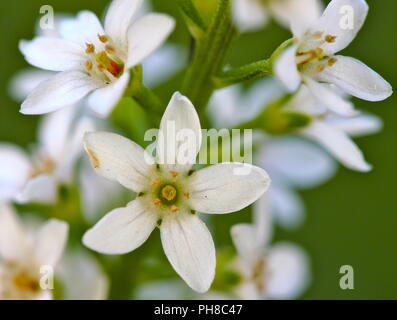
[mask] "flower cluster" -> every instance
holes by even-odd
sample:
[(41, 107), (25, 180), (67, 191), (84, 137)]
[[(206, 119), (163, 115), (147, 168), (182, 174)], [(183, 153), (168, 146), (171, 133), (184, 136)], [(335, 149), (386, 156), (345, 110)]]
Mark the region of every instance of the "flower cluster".
[[(106, 299), (110, 288), (125, 279), (129, 298), (164, 298), (161, 293), (182, 298), (289, 299), (299, 297), (311, 281), (309, 257), (302, 247), (287, 241), (272, 243), (273, 225), (288, 229), (297, 228), (304, 222), (304, 206), (297, 191), (322, 184), (335, 174), (338, 162), (353, 170), (367, 172), (372, 168), (351, 138), (378, 132), (383, 122), (375, 116), (357, 110), (350, 100), (351, 96), (368, 101), (381, 101), (393, 94), (390, 84), (374, 71), (356, 59), (336, 54), (348, 46), (362, 27), (369, 10), (365, 0), (332, 0), (324, 10), (320, 0), (217, 0), (213, 13), (204, 16), (204, 9), (189, 0), (178, 1), (184, 20), (194, 42), (187, 69), (182, 72), (184, 56), (179, 46), (168, 44), (161, 48), (176, 26), (175, 19), (167, 14), (154, 13), (140, 14), (142, 4), (149, 5), (147, 0), (112, 0), (103, 23), (90, 11), (82, 11), (74, 17), (59, 15), (51, 32), (41, 30), (33, 40), (21, 40), (19, 48), (27, 62), (35, 68), (15, 75), (10, 88), (15, 99), (22, 100), (20, 112), (26, 115), (43, 115), (38, 130), (38, 142), (30, 152), (9, 143), (0, 143), (0, 299)], [(240, 33), (264, 28), (270, 17), (292, 32), (292, 38), (282, 43), (268, 59), (237, 68), (226, 67), (226, 55), (233, 37)], [(236, 129), (253, 130), (251, 145), (252, 161), (234, 161), (246, 146), (233, 140), (232, 161), (218, 158), (219, 150), (231, 141), (223, 138)], [(184, 77), (178, 92), (167, 92), (168, 104), (150, 88), (165, 82), (173, 76)], [(143, 268), (151, 262), (169, 270), (169, 278), (177, 274), (193, 291), (161, 276), (157, 268)], [(201, 127), (222, 129), (210, 147)], [(199, 155), (217, 151), (217, 163), (197, 161)], [(156, 229), (169, 264), (163, 263), (154, 234)], [(229, 244), (216, 249), (218, 234), (230, 235)], [(240, 212), (238, 224), (228, 225), (225, 214)], [(62, 284), (62, 293), (54, 289), (53, 271)], [(247, 89), (239, 84), (247, 80), (258, 80)], [(91, 251), (100, 252), (102, 259), (94, 258)], [(42, 217), (51, 219), (37, 228)], [(147, 135), (156, 138), (149, 146)], [(112, 259), (109, 255), (122, 255), (119, 260)], [(140, 276), (150, 279), (142, 284)], [(152, 136), (152, 127), (159, 128)], [(107, 272), (116, 265), (116, 272)]]

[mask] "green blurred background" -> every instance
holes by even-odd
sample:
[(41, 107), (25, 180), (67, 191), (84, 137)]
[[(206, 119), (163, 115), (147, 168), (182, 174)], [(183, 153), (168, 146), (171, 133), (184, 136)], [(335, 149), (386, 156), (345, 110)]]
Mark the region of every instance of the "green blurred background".
[[(356, 100), (356, 105), (361, 109), (367, 110), (381, 117), (386, 125), (380, 134), (356, 140), (370, 163), (374, 164), (374, 170), (368, 174), (357, 173), (341, 168), (335, 178), (321, 187), (303, 192), (308, 214), (305, 225), (297, 231), (289, 232), (277, 229), (276, 238), (295, 241), (307, 249), (312, 259), (313, 269), (313, 283), (302, 298), (309, 299), (397, 299), (397, 208), (396, 204), (397, 176), (395, 168), (397, 161), (397, 150), (395, 144), (397, 121), (396, 97), (392, 97), (385, 102), (373, 104), (368, 102)], [(21, 115), (18, 111), (20, 106), (10, 98), (7, 91), (9, 80), (15, 72), (28, 66), (17, 49), (18, 41), (23, 38), (30, 39), (34, 33), (34, 26), (39, 14), (40, 7), (45, 4), (53, 5), (56, 13), (74, 13), (83, 9), (89, 9), (101, 16), (109, 0), (10, 0), (0, 2), (1, 49), (0, 54), (1, 69), (0, 80), (0, 141), (10, 141), (26, 146), (35, 141), (35, 133), (38, 117)], [(393, 84), (397, 82), (397, 69), (395, 65), (397, 48), (395, 33), (397, 29), (397, 1), (383, 0), (381, 1), (369, 1), (370, 13), (366, 24), (356, 40), (343, 54), (353, 56), (363, 61), (373, 68)], [(272, 24), (266, 30), (241, 36), (234, 42), (228, 62), (234, 66), (266, 58), (281, 42), (289, 37), (288, 32)], [(174, 1), (153, 0), (153, 6), (158, 11), (170, 13), (178, 19), (178, 26), (169, 41), (186, 46), (189, 44), (189, 38)], [(345, 264), (353, 266), (355, 273), (355, 290), (340, 290), (339, 285), (339, 268)], [(179, 89), (179, 78), (156, 90), (166, 101), (172, 92)], [(217, 235), (217, 242), (230, 241), (228, 232)], [(242, 219), (240, 214), (224, 222), (229, 226)], [(208, 4), (211, 0), (197, 0)]]

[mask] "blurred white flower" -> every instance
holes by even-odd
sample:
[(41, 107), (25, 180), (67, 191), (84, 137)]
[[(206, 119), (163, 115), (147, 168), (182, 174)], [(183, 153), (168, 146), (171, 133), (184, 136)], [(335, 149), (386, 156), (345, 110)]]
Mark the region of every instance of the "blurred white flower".
[(239, 29), (242, 31), (250, 31), (259, 29), (266, 25), (271, 15), (276, 21), (288, 29), (293, 21), (313, 21), (320, 16), (322, 8), (321, 1), (317, 0), (264, 0), (233, 0), (233, 15), (234, 21)]
[(29, 63), (38, 68), (59, 72), (50, 79), (40, 84), (27, 98), (21, 106), (21, 112), (25, 114), (41, 114), (51, 112), (75, 103), (88, 95), (87, 103), (95, 112), (104, 117), (109, 114), (122, 96), (128, 84), (130, 77), (128, 70), (142, 62), (148, 56), (161, 46), (173, 29), (175, 22), (171, 17), (161, 14), (148, 14), (135, 21), (135, 17), (141, 5), (143, 0), (113, 0), (107, 12), (103, 28), (97, 17), (91, 11), (82, 11), (73, 19), (63, 19), (60, 23), (59, 32), (63, 38), (49, 37), (37, 37), (30, 41), (20, 41), (20, 49)]
[(320, 148), (310, 142), (297, 137), (288, 136), (286, 137), (267, 137), (262, 148), (256, 157), (258, 165), (262, 167), (268, 172), (272, 179), (272, 184), (267, 192), (255, 205), (255, 210), (259, 212), (270, 211), (275, 221), (285, 228), (294, 228), (300, 226), (304, 219), (304, 205), (296, 189), (301, 189), (312, 188), (321, 184), (330, 179), (335, 173), (337, 168), (334, 160)]
[(307, 288), (310, 278), (310, 266), (309, 259), (305, 251), (295, 244), (286, 242), (280, 242), (270, 246), (271, 232), (271, 224), (270, 215), (267, 210), (256, 215), (257, 219), (254, 224), (239, 224), (232, 227), (231, 231), (231, 235), (239, 256), (235, 263), (241, 272), (242, 280), (235, 292), (240, 299), (293, 299), (297, 297)]
[[(295, 38), (293, 44), (286, 49), (275, 59), (274, 72), (276, 76), (290, 92), (297, 90), (302, 82), (306, 84), (314, 96), (321, 100), (325, 106), (334, 112), (344, 116), (355, 116), (355, 111), (350, 104), (329, 88), (327, 84), (331, 83), (350, 95), (369, 101), (379, 101), (387, 98), (393, 93), (390, 84), (374, 71), (356, 59), (335, 54), (348, 46), (362, 27), (368, 12), (368, 4), (363, 0), (332, 0), (320, 18), (314, 24), (301, 23), (297, 22), (292, 25), (293, 34)], [(349, 17), (343, 17), (343, 10), (346, 6), (352, 8), (353, 14)], [(351, 19), (351, 25), (346, 26), (342, 23), (344, 18)]]
[(360, 136), (377, 132), (382, 128), (382, 123), (380, 119), (374, 116), (363, 114), (358, 114), (354, 117), (342, 117), (335, 115), (329, 115), (325, 106), (321, 104), (317, 98), (307, 86), (303, 85), (299, 91), (295, 96), (284, 108), (284, 110), (302, 112), (308, 115), (312, 118), (311, 124), (307, 127), (300, 130), (297, 133), (319, 143), (326, 149), (339, 161), (345, 166), (353, 170), (366, 172), (371, 170), (371, 165), (366, 162), (361, 151), (349, 136)]
[(64, 300), (102, 300), (107, 299), (109, 287), (109, 281), (107, 277), (99, 264), (92, 256), (81, 249), (72, 249), (74, 250), (67, 251), (61, 260), (57, 272), (57, 276), (62, 283), (63, 293)]
[[(137, 198), (126, 207), (113, 210), (84, 235), (83, 241), (86, 246), (99, 252), (107, 254), (122, 254), (132, 251), (144, 243), (157, 225), (160, 229), (163, 248), (172, 266), (191, 288), (199, 292), (207, 291), (212, 282), (215, 271), (215, 248), (211, 235), (206, 226), (200, 219), (196, 211), (215, 214), (228, 213), (238, 211), (256, 201), (266, 190), (271, 182), (264, 170), (244, 163), (245, 174), (236, 175), (236, 169), (242, 167), (242, 163), (223, 163), (205, 168), (196, 172), (191, 170), (201, 145), (202, 134), (198, 115), (190, 101), (176, 92), (172, 98), (162, 118), (156, 151), (158, 163), (137, 144), (116, 134), (108, 133), (88, 133), (85, 139), (85, 147), (93, 166), (99, 175), (119, 183), (137, 193)], [(188, 131), (195, 136), (184, 144), (176, 138), (179, 134)], [(187, 158), (180, 159), (187, 154)]]
[(39, 143), (34, 151), (32, 156), (30, 157), (18, 146), (7, 144), (0, 144), (0, 199), (12, 200), (21, 203), (33, 202), (52, 203), (56, 201), (57, 197), (57, 189), (60, 184), (69, 184), (72, 179), (74, 165), (83, 150), (82, 145), (83, 136), (85, 132), (93, 130), (93, 123), (87, 118), (79, 118), (77, 123), (75, 119), (76, 111), (76, 107), (69, 107), (47, 116), (43, 119), (39, 129)]
[(43, 299), (47, 300), (52, 298), (51, 288), (46, 288), (45, 285), (49, 285), (51, 280), (43, 277), (52, 277), (51, 273), (46, 274), (42, 271), (51, 271), (47, 268), (55, 268), (63, 252), (67, 240), (68, 226), (65, 222), (53, 219), (44, 224), (36, 232), (29, 232), (22, 225), (18, 217), (11, 207), (4, 205), (0, 205), (0, 300), (30, 300)]

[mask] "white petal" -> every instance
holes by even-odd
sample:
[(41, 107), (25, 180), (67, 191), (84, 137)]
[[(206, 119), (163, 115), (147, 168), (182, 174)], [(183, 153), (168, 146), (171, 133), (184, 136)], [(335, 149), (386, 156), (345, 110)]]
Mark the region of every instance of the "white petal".
[(134, 294), (137, 300), (182, 300), (190, 298), (190, 297), (195, 298), (196, 294), (192, 291), (179, 279), (174, 279), (170, 280), (166, 279), (168, 280), (163, 280), (147, 282), (140, 286)]
[(28, 95), (31, 92), (41, 83), (51, 78), (55, 74), (53, 72), (40, 70), (36, 69), (28, 69), (18, 72), (12, 79), (9, 87), (9, 91), (11, 95), (15, 100), (20, 101), (24, 100)]
[(302, 200), (294, 190), (284, 187), (273, 184), (270, 188), (267, 195), (270, 203), (272, 213), (276, 222), (281, 226), (286, 229), (294, 229), (302, 225), (304, 221), (305, 217), (305, 210), (304, 205)]
[(324, 71), (319, 74), (319, 79), (326, 82), (333, 83), (346, 92), (361, 99), (369, 101), (380, 101), (389, 97), (393, 92), (390, 84), (377, 73), (358, 60), (350, 57), (340, 56), (336, 56), (337, 62), (331, 67), (324, 68)]
[(296, 59), (296, 54), (297, 46), (293, 45), (289, 47), (276, 59), (274, 67), (274, 74), (276, 77), (288, 91), (292, 92), (297, 90), (301, 83), (301, 76), (297, 68)]
[(268, 273), (267, 294), (268, 297), (274, 299), (293, 299), (298, 297), (308, 286), (310, 278), (309, 259), (306, 253), (299, 247), (291, 243), (278, 243), (272, 247), (269, 253), (267, 261)]
[(220, 163), (222, 164), (213, 165), (194, 173), (190, 178), (190, 192), (191, 194), (190, 203), (193, 209), (200, 212), (220, 214), (238, 211), (246, 207), (256, 201), (268, 188), (270, 184), (270, 179), (266, 172), (261, 168), (246, 164), (236, 163)]
[(289, 137), (287, 138), (277, 138), (268, 143), (264, 149), (261, 158), (262, 165), (269, 173), (275, 183), (297, 186), (303, 188), (312, 188), (330, 179), (335, 174), (336, 170), (335, 161), (323, 150), (316, 145), (303, 139), (295, 137)]
[(133, 19), (137, 14), (142, 5), (143, 0), (113, 0), (106, 14), (104, 27), (106, 34), (110, 36), (119, 46), (123, 47), (127, 45), (127, 32), (132, 23)]
[[(285, 27), (289, 28), (292, 24), (296, 28), (306, 31), (321, 15), (322, 11), (322, 6), (319, 0), (278, 0), (274, 1), (269, 1), (270, 10), (271, 10), (276, 20)], [(298, 34), (294, 32), (294, 35), (297, 36)]]
[(5, 204), (0, 204), (0, 259), (11, 260), (11, 261), (16, 260), (23, 258), (26, 253), (26, 240), (23, 228), (19, 219), (13, 208)]
[(345, 99), (332, 90), (329, 85), (320, 83), (309, 78), (305, 76), (304, 80), (308, 87), (311, 92), (318, 101), (321, 101), (322, 105), (326, 106), (330, 111), (335, 113), (341, 116), (348, 117), (357, 115), (357, 112), (354, 107), (353, 103)]
[(30, 41), (22, 40), (19, 45), (20, 50), (28, 62), (35, 67), (52, 71), (67, 71), (81, 68), (84, 61), (84, 51), (82, 47), (72, 42), (57, 38), (38, 37)]
[(43, 225), (39, 230), (37, 234), (35, 239), (34, 250), (34, 254), (37, 262), (42, 265), (46, 265), (55, 266), (58, 262), (62, 255), (65, 247), (68, 235), (68, 224), (65, 222), (56, 219), (52, 219)]
[(359, 116), (352, 118), (330, 117), (325, 120), (333, 126), (343, 131), (347, 134), (352, 137), (357, 137), (369, 135), (377, 133), (382, 130), (383, 126), (382, 119), (374, 115), (368, 114), (360, 114)]
[(40, 84), (26, 99), (22, 104), (21, 109), (21, 113), (26, 114), (42, 114), (58, 110), (63, 107), (68, 106), (78, 101), (88, 94), (91, 91), (96, 88), (96, 86), (88, 75), (77, 71), (71, 71), (69, 72), (63, 72), (56, 75), (50, 79)]
[(104, 254), (124, 254), (133, 251), (144, 243), (148, 238), (156, 226), (158, 216), (152, 212), (142, 204), (140, 200), (133, 200), (127, 207), (115, 209), (109, 213), (103, 218), (91, 229), (86, 232), (83, 238), (84, 245), (91, 249)]
[(51, 175), (43, 174), (29, 180), (27, 182), (19, 194), (17, 195), (16, 200), (18, 203), (25, 204), (29, 202), (34, 202), (47, 204), (51, 204), (55, 202), (57, 198), (57, 182), (55, 181), (55, 177)]
[(13, 199), (25, 184), (31, 172), (32, 168), (29, 160), (27, 156), (23, 150), (18, 147), (12, 145), (6, 144), (0, 144), (0, 199)]
[(190, 213), (181, 212), (175, 216), (169, 215), (165, 216), (161, 224), (161, 240), (166, 256), (175, 270), (192, 289), (201, 293), (206, 292), (209, 288), (214, 278), (216, 261), (215, 256), (215, 249), (212, 237), (205, 224), (200, 220), (198, 216)]
[(142, 62), (147, 57), (160, 47), (166, 40), (175, 27), (175, 20), (170, 16), (163, 14), (148, 14), (135, 22), (128, 31), (128, 60), (126, 66), (128, 69)]
[(264, 4), (259, 0), (254, 0), (250, 1), (244, 0), (233, 0), (233, 16), (234, 22), (237, 26), (240, 31), (253, 31), (261, 28), (265, 26), (269, 18), (267, 11)]
[(256, 262), (264, 253), (264, 247), (258, 241), (255, 228), (253, 225), (244, 223), (235, 225), (231, 228), (231, 237), (239, 255), (243, 260), (247, 269), (247, 270), (251, 270)]
[(366, 18), (368, 11), (368, 4), (363, 0), (332, 0), (329, 4), (322, 16), (311, 29), (312, 32), (323, 32), (324, 36), (330, 35), (336, 37), (335, 41), (330, 43), (326, 42), (323, 46), (323, 48), (327, 54), (333, 54), (342, 50), (350, 44), (362, 27)]
[(320, 143), (336, 158), (344, 165), (350, 169), (365, 172), (370, 171), (372, 167), (365, 160), (361, 151), (353, 141), (344, 132), (325, 123), (319, 121), (315, 121), (309, 127), (300, 131), (303, 135)]
[(62, 37), (67, 40), (75, 42), (85, 47), (85, 43), (90, 43), (96, 45), (96, 46), (100, 44), (99, 40), (98, 35), (104, 35), (104, 31), (100, 22), (97, 17), (94, 13), (90, 11), (85, 10), (78, 13), (78, 15), (74, 18), (66, 18), (61, 20), (59, 24), (59, 31)]
[(124, 186), (136, 192), (144, 191), (146, 187), (152, 183), (150, 175), (155, 163), (147, 163), (151, 160), (142, 147), (132, 141), (114, 133), (97, 132), (95, 133), (86, 133), (84, 140), (84, 146), (90, 158), (92, 165), (98, 174), (109, 180), (117, 181)]
[(63, 257), (57, 269), (57, 274), (62, 282), (64, 293), (64, 300), (102, 300), (107, 299), (109, 286), (109, 282), (101, 267), (96, 260), (96, 259), (84, 251), (80, 249), (67, 252), (66, 256)]
[(110, 115), (114, 108), (118, 103), (122, 97), (128, 84), (130, 77), (128, 72), (125, 72), (121, 77), (111, 84), (105, 86), (96, 90), (89, 95), (87, 103), (92, 110), (100, 116), (104, 118)]
[(156, 151), (159, 163), (165, 166), (170, 170), (181, 171), (186, 171), (190, 169), (193, 164), (195, 164), (196, 157), (200, 149), (202, 137), (200, 121), (197, 113), (194, 107), (187, 97), (183, 96), (177, 91), (172, 97), (163, 115), (160, 126), (159, 134)]
[(253, 208), (253, 215), (252, 220), (255, 227), (256, 239), (257, 243), (262, 249), (262, 254), (272, 240), (274, 228), (273, 223), (274, 220), (272, 214), (270, 206), (270, 190), (272, 189), (273, 183), (266, 194), (264, 194), (258, 201), (254, 203)]

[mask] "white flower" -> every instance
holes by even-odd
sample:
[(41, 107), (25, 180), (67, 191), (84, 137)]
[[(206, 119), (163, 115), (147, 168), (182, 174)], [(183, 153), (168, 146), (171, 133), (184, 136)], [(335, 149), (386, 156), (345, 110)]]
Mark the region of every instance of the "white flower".
[[(201, 128), (198, 116), (192, 104), (187, 98), (175, 92), (162, 118), (156, 151), (158, 164), (137, 144), (116, 134), (108, 133), (88, 133), (85, 139), (85, 148), (97, 173), (108, 179), (116, 181), (137, 193), (137, 198), (126, 207), (113, 210), (84, 235), (83, 241), (86, 246), (99, 252), (107, 254), (122, 254), (132, 251), (144, 243), (158, 224), (164, 250), (172, 266), (191, 288), (199, 292), (207, 291), (213, 280), (215, 269), (215, 250), (212, 238), (206, 226), (200, 219), (197, 212), (216, 214), (228, 213), (238, 211), (256, 201), (268, 188), (270, 180), (265, 171), (257, 167), (239, 163), (223, 163), (211, 166), (196, 172), (191, 169), (201, 145)], [(188, 131), (193, 138), (183, 142), (177, 136)]]
[(315, 20), (321, 13), (322, 6), (320, 0), (264, 0), (234, 0), (233, 5), (233, 15), (234, 21), (239, 29), (242, 31), (246, 31), (255, 30), (263, 27), (269, 21), (269, 15), (273, 16), (279, 23), (285, 27), (289, 28), (291, 23), (297, 20), (301, 22), (309, 22)]
[[(313, 97), (313, 92), (304, 84), (296, 95), (284, 108), (284, 110), (302, 112), (308, 115), (312, 118), (311, 124), (307, 127), (299, 130), (297, 133), (319, 143), (325, 148), (339, 161), (349, 169), (366, 172), (371, 170), (372, 166), (366, 162), (361, 151), (349, 136), (370, 134), (378, 131), (382, 128), (382, 123), (380, 119), (376, 117), (363, 114), (358, 114), (354, 117), (346, 118), (328, 114), (325, 107), (319, 103), (317, 97)], [(335, 105), (336, 109), (339, 106)]]
[(242, 278), (242, 282), (236, 290), (236, 294), (243, 299), (293, 299), (299, 296), (306, 288), (309, 282), (310, 275), (309, 266), (309, 260), (307, 255), (301, 248), (294, 244), (286, 242), (280, 242), (271, 246), (269, 244), (271, 236), (271, 228), (270, 213), (267, 211), (257, 215), (257, 219), (254, 224), (239, 224), (232, 227), (231, 231), (231, 235), (239, 255), (239, 259), (235, 262), (240, 269)]
[(57, 276), (62, 283), (63, 293), (63, 298), (66, 300), (103, 300), (107, 298), (109, 289), (109, 280), (94, 257), (80, 249), (75, 249), (66, 252), (59, 264), (57, 271)]
[(42, 278), (43, 276), (51, 276), (48, 267), (55, 268), (61, 256), (65, 246), (68, 230), (68, 225), (64, 222), (53, 219), (44, 224), (35, 232), (31, 234), (24, 228), (12, 208), (4, 204), (0, 206), (0, 300), (9, 299), (13, 300), (51, 299), (52, 295), (50, 289), (41, 286), (47, 284), (44, 282), (51, 280)]
[(258, 165), (265, 169), (272, 178), (272, 184), (266, 194), (256, 203), (254, 208), (258, 212), (268, 211), (272, 214), (274, 221), (278, 223), (285, 228), (294, 228), (298, 226), (303, 222), (304, 216), (304, 203), (295, 189), (301, 189), (312, 188), (321, 184), (330, 179), (336, 173), (336, 163), (327, 153), (317, 146), (310, 142), (298, 137), (286, 136), (288, 137), (267, 137), (260, 151), (256, 157)]
[[(369, 101), (379, 101), (388, 98), (392, 93), (392, 87), (381, 76), (361, 62), (353, 58), (335, 54), (348, 46), (362, 27), (368, 12), (368, 6), (364, 0), (332, 0), (321, 17), (309, 27), (296, 23), (292, 27), (295, 39), (293, 44), (286, 49), (275, 61), (274, 72), (276, 76), (289, 91), (296, 91), (302, 82), (306, 83), (312, 94), (322, 101), (329, 109), (341, 115), (348, 116), (355, 115), (355, 112), (347, 102), (329, 88), (326, 84), (330, 83), (335, 85), (348, 94)], [(351, 8), (353, 13), (350, 17), (344, 17), (342, 8)], [(351, 19), (350, 24), (346, 26), (344, 19)]]
[(75, 19), (65, 19), (60, 22), (60, 33), (63, 38), (47, 37), (37, 37), (31, 41), (21, 41), (20, 49), (29, 63), (39, 68), (59, 72), (53, 77), (35, 89), (22, 104), (21, 112), (25, 114), (41, 114), (51, 112), (76, 102), (88, 95), (88, 104), (94, 111), (103, 116), (107, 116), (122, 96), (129, 82), (130, 76), (128, 70), (139, 64), (162, 44), (174, 28), (174, 21), (171, 17), (161, 14), (148, 14), (135, 21), (133, 21), (143, 0), (114, 0), (111, 4), (105, 18), (104, 28), (96, 16), (91, 11), (84, 11), (78, 14)]
[(30, 158), (21, 148), (8, 144), (0, 144), (0, 199), (4, 199), (16, 201), (20, 203), (34, 202), (51, 203), (55, 202), (57, 198), (57, 187), (61, 184), (66, 184), (71, 183), (74, 164), (83, 150), (82, 145), (83, 134), (87, 131), (91, 131), (93, 128), (92, 122), (86, 118), (79, 118), (76, 124), (75, 118), (76, 112), (75, 108), (70, 107), (54, 113), (45, 117), (42, 122), (39, 131), (39, 144)]

